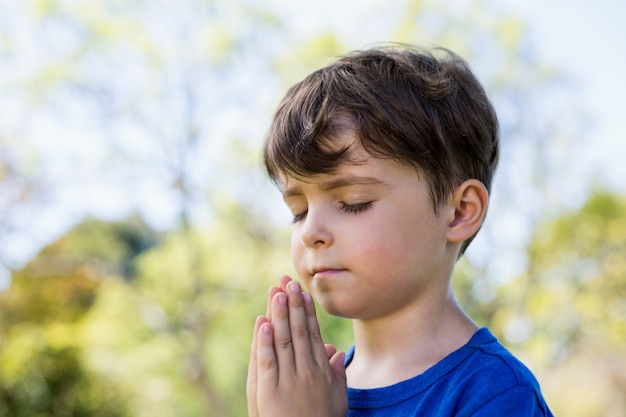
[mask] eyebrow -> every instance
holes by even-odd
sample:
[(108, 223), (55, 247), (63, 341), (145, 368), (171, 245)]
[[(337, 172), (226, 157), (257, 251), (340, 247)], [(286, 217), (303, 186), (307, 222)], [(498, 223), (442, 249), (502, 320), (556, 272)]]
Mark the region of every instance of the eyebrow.
[[(350, 175), (331, 179), (327, 181), (320, 182), (319, 185), (323, 190), (328, 191), (343, 187), (355, 185), (385, 185), (386, 183), (379, 179), (372, 177), (367, 177)], [(299, 186), (295, 186), (293, 187), (286, 187), (283, 191), (283, 199), (303, 194), (302, 193)]]

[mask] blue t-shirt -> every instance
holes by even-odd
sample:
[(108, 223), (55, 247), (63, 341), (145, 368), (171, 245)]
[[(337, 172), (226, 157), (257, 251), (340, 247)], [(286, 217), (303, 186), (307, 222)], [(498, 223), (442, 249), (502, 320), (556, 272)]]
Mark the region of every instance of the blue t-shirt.
[[(487, 328), (481, 328), (472, 337), (467, 344), (450, 354), (423, 373), (412, 378), (387, 387), (368, 389), (348, 388), (349, 417), (398, 416), (406, 417), (447, 416), (483, 416), (487, 417), (502, 416), (512, 417), (523, 416), (553, 416), (541, 394), (539, 385), (531, 371), (502, 346)], [(354, 353), (354, 346), (346, 354), (346, 365), (352, 360)]]

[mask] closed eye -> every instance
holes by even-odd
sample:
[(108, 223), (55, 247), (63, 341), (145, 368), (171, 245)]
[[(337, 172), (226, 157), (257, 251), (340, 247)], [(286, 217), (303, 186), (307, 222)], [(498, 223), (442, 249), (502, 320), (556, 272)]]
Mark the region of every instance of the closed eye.
[(343, 203), (341, 205), (341, 209), (345, 212), (351, 214), (357, 214), (364, 211), (368, 209), (372, 206), (372, 202), (365, 202), (367, 203), (362, 203), (351, 205)]
[(297, 214), (295, 214), (292, 220), (292, 224), (294, 224), (300, 221), (306, 216), (307, 212), (308, 211), (304, 211), (304, 212)]
[[(358, 214), (368, 209), (372, 206), (373, 202), (364, 202), (366, 203), (352, 204), (341, 203), (340, 207), (345, 213), (352, 214)], [(294, 215), (292, 221), (292, 225), (301, 221), (307, 216), (308, 210), (299, 213)]]

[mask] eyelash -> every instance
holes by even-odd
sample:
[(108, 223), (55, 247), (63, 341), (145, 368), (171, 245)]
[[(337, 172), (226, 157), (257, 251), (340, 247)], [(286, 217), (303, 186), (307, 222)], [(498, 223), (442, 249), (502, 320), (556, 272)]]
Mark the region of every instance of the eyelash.
[[(340, 207), (344, 212), (348, 214), (352, 214), (356, 215), (368, 209), (372, 206), (372, 202), (365, 202), (367, 203), (362, 203), (351, 205), (342, 202)], [(305, 212), (295, 215), (291, 223), (296, 223), (302, 220), (306, 216), (307, 210)]]
[(293, 224), (297, 223), (303, 219), (306, 214), (306, 210), (305, 212), (295, 215), (294, 216), (292, 220), (292, 224)]
[(353, 205), (349, 205), (344, 203), (342, 203), (341, 208), (345, 213), (352, 214), (357, 214), (366, 210), (371, 207), (372, 203), (373, 202), (365, 202), (367, 203), (362, 203)]

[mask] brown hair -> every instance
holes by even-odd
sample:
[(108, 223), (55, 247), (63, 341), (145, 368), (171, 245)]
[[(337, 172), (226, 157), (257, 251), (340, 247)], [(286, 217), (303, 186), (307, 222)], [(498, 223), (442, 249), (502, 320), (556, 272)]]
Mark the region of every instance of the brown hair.
[[(427, 177), (435, 210), (446, 201), (457, 185), (470, 178), (479, 179), (489, 191), (498, 160), (498, 122), (496, 114), (483, 88), (465, 61), (450, 51), (439, 48), (431, 53), (407, 46), (388, 46), (349, 53), (328, 66), (314, 72), (289, 89), (276, 111), (264, 148), (264, 161), (269, 177), (278, 182), (280, 175), (307, 177), (330, 173), (345, 160), (347, 150), (329, 146), (341, 132), (336, 129), (346, 128), (346, 120), (365, 150), (374, 156), (391, 158), (415, 167)], [(461, 248), (463, 253), (470, 240)]]

